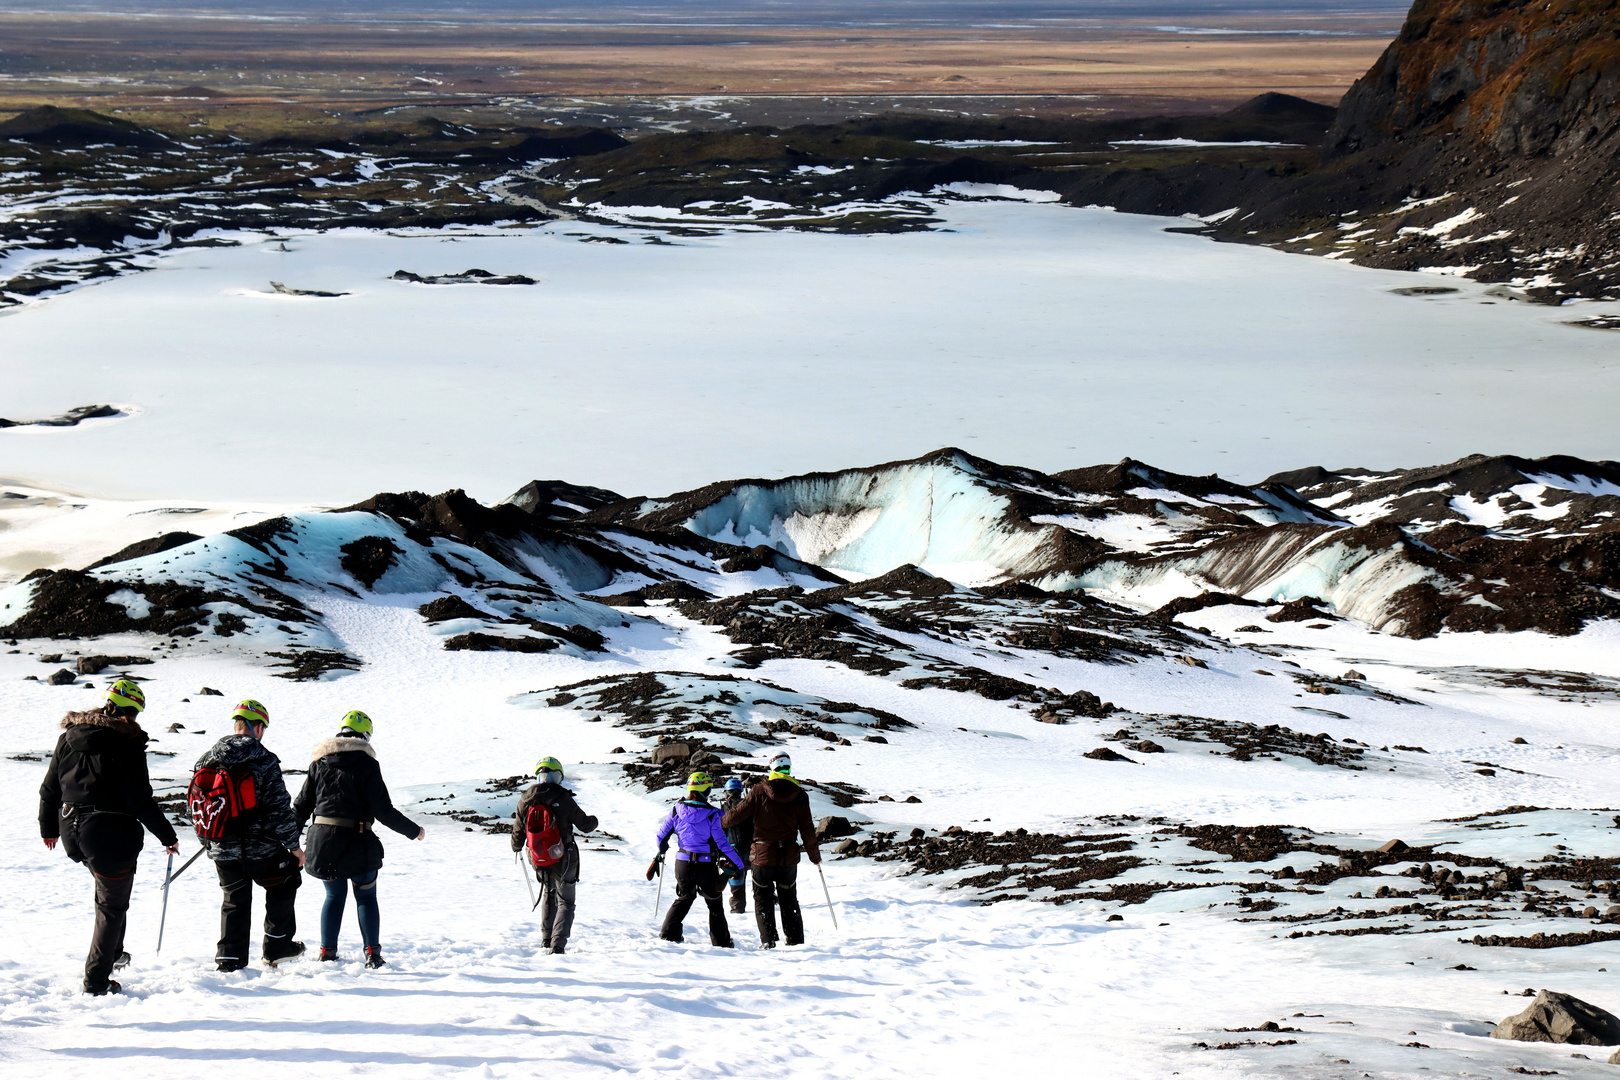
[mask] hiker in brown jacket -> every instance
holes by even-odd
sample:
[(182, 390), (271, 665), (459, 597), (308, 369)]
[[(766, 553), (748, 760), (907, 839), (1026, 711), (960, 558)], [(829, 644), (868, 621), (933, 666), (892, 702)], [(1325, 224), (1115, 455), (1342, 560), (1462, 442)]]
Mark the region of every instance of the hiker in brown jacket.
[(751, 820), (754, 828), (750, 856), (756, 916), (762, 948), (775, 948), (778, 938), (775, 915), (775, 906), (780, 905), (783, 936), (787, 945), (798, 945), (804, 942), (803, 918), (796, 890), (800, 838), (811, 863), (819, 865), (821, 859), (808, 797), (791, 775), (791, 760), (785, 752), (773, 757), (768, 777), (754, 786), (737, 806), (723, 816), (722, 826), (727, 829)]

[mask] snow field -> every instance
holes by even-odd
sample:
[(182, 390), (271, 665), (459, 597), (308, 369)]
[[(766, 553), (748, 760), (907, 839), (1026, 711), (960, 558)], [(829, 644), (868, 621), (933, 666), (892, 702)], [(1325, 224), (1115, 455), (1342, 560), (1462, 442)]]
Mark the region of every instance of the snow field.
[[(1254, 477), (1306, 463), (1384, 465), (1446, 460), (1479, 450), (1612, 456), (1604, 422), (1620, 408), (1620, 371), (1606, 335), (1562, 326), (1564, 311), (1489, 299), (1466, 280), (1457, 295), (1423, 300), (1391, 294), (1415, 277), (1163, 232), (1178, 221), (1045, 204), (939, 201), (944, 231), (860, 237), (791, 233), (730, 233), (649, 245), (645, 229), (560, 222), (539, 228), (426, 234), (346, 232), (286, 237), (243, 236), (244, 247), (186, 249), (160, 259), (155, 268), (0, 316), (8, 411), (31, 417), (103, 400), (139, 406), (141, 416), (90, 428), (0, 431), (0, 473), (82, 493), (344, 504), (383, 490), (463, 488), (489, 502), (540, 475), (636, 493), (677, 491), (728, 476), (771, 475), (904, 458), (952, 444), (996, 460), (1055, 470), (1134, 456), (1184, 473)], [(536, 277), (536, 287), (422, 286), (388, 280), (394, 271), (457, 272), (473, 267)], [(271, 294), (268, 281), (349, 294), (331, 299)], [(583, 243), (602, 235), (631, 244)]]
[[(205, 861), (175, 884), (164, 957), (152, 958), (163, 857), (149, 844), (131, 911), (129, 995), (92, 1002), (75, 993), (90, 916), (87, 874), (38, 845), (32, 813), (41, 764), (9, 758), (52, 745), (55, 717), (100, 695), (21, 680), (48, 669), (27, 655), (0, 655), (0, 793), (7, 925), (22, 929), (0, 944), (0, 1052), (13, 1076), (54, 1076), (109, 1059), (133, 1076), (164, 1074), (227, 1054), (316, 1076), (634, 1075), (891, 1077), (976, 1072), (1014, 1060), (1079, 1076), (1415, 1075), (1421, 1067), (1482, 1076), (1516, 1065), (1584, 1076), (1566, 1049), (1488, 1041), (1488, 1025), (1523, 1004), (1500, 991), (1544, 984), (1612, 1004), (1602, 967), (1620, 964), (1616, 943), (1532, 953), (1457, 945), (1457, 933), (1283, 941), (1288, 925), (1234, 923), (1228, 886), (1161, 894), (1142, 905), (1003, 903), (981, 908), (929, 878), (895, 876), (901, 864), (828, 860), (841, 928), (834, 932), (807, 864), (801, 872), (809, 945), (760, 953), (750, 917), (731, 917), (738, 951), (709, 950), (700, 916), (689, 917), (686, 946), (657, 942), (645, 869), (668, 798), (623, 786), (609, 750), (636, 745), (629, 733), (572, 708), (537, 708), (528, 692), (618, 670), (728, 671), (717, 640), (657, 633), (644, 629), (610, 660), (443, 652), (403, 595), (396, 606), (322, 599), (329, 626), (367, 667), (329, 682), (289, 684), (243, 662), (203, 656), (160, 660), (147, 674), (159, 777), (175, 781), (220, 733), (231, 701), (256, 695), (272, 709), (268, 743), (291, 769), (349, 707), (373, 714), (379, 757), (399, 804), (430, 831), (421, 845), (387, 833), (381, 897), (387, 970), (304, 961), (224, 976), (210, 968), (218, 897)], [(1433, 820), (1509, 804), (1614, 806), (1613, 753), (1600, 739), (1620, 713), (1612, 701), (1587, 707), (1515, 691), (1458, 689), (1434, 677), (1454, 649), (1485, 660), (1474, 643), (1399, 641), (1339, 623), (1326, 632), (1283, 623), (1267, 643), (1326, 673), (1353, 659), (1380, 687), (1411, 696), (1422, 682), (1443, 688), (1428, 707), (1341, 696), (1308, 699), (1351, 716), (1347, 723), (1297, 713), (1282, 659), (1214, 647), (1199, 651), (1210, 669), (1053, 661), (1025, 666), (1044, 685), (1090, 689), (1123, 705), (1324, 728), (1374, 744), (1416, 738), (1430, 754), (1357, 773), (1285, 762), (1240, 763), (1181, 746), (1133, 766), (1080, 758), (1116, 721), (1047, 726), (1004, 704), (935, 690), (918, 691), (814, 661), (774, 661), (750, 676), (903, 713), (920, 728), (829, 752), (789, 736), (799, 773), (923, 802), (863, 803), (847, 811), (889, 827), (1053, 828), (1104, 813), (1308, 826), (1369, 847), (1394, 834), (1418, 844), (1456, 836), (1481, 853), (1530, 856), (1555, 840), (1468, 831)], [(583, 804), (624, 841), (586, 839), (579, 919), (568, 956), (545, 957), (506, 841), (429, 812), (445, 805), (504, 813), (513, 797), (478, 794), (487, 779), (523, 773), (546, 752), (563, 758)], [(1612, 672), (1614, 650), (1598, 631), (1573, 641), (1491, 634), (1486, 643), (1528, 659), (1539, 646), (1572, 667)], [(1569, 814), (1560, 835), (1583, 854), (1620, 854), (1589, 813)], [(299, 899), (303, 938), (314, 942), (321, 890), (310, 881)], [(1485, 754), (1536, 775), (1474, 775), (1462, 760)], [(1253, 609), (1199, 611), (1181, 621), (1221, 629)], [(1209, 1051), (1193, 1046), (1254, 1038), (1296, 1044)], [(1271, 1019), (1309, 1034), (1226, 1033)], [(1124, 880), (1166, 880), (1189, 872), (1144, 866)], [(1348, 900), (1349, 881), (1304, 909)], [(104, 639), (96, 649), (138, 651), (139, 642)], [(197, 697), (203, 684), (225, 690), (223, 699)], [(351, 913), (342, 944), (357, 951)]]

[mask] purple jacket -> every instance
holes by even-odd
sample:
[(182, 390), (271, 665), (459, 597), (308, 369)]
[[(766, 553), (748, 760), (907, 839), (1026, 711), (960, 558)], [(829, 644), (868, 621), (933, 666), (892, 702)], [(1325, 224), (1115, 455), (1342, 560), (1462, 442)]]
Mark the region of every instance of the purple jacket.
[(740, 868), (746, 864), (729, 841), (721, 824), (721, 811), (707, 803), (683, 800), (673, 806), (657, 834), (660, 853), (664, 851), (671, 834), (675, 834), (679, 850), (709, 857), (715, 850)]

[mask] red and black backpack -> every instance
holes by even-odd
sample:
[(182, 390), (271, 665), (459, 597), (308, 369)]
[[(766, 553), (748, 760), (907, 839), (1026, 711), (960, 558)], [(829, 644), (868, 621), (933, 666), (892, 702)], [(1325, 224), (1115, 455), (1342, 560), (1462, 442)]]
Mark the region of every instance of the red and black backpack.
[(200, 839), (215, 840), (238, 838), (248, 833), (258, 816), (254, 777), (250, 768), (205, 766), (197, 769), (188, 788), (187, 801), (195, 828)]
[(525, 824), (527, 835), (527, 845), (533, 865), (538, 868), (553, 866), (562, 861), (566, 851), (556, 819), (549, 804), (537, 802), (528, 808)]

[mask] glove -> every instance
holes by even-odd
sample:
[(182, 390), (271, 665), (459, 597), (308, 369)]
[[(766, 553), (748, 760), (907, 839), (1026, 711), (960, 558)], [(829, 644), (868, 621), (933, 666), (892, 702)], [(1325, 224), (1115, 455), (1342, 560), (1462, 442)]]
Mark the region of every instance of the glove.
[(661, 852), (650, 863), (646, 873), (646, 880), (652, 881), (654, 877), (660, 875), (664, 856)]

